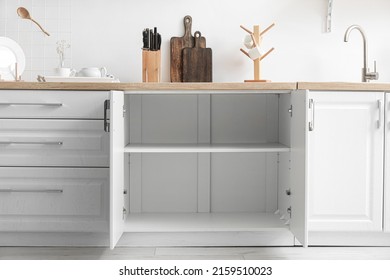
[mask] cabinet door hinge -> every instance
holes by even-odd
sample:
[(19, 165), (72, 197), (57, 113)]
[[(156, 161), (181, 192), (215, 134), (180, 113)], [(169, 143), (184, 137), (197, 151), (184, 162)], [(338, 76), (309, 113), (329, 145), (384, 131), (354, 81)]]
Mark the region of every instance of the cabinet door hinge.
[(287, 212), (289, 215), (289, 216), (291, 220), (292, 212), (292, 207), (291, 206), (287, 208)]
[(294, 116), (293, 115), (293, 107), (291, 104), (288, 110), (289, 115), (290, 113), (290, 117)]
[(126, 110), (124, 106), (123, 107), (123, 118), (125, 118), (126, 114)]
[(123, 220), (125, 220), (127, 212), (126, 208), (123, 207)]

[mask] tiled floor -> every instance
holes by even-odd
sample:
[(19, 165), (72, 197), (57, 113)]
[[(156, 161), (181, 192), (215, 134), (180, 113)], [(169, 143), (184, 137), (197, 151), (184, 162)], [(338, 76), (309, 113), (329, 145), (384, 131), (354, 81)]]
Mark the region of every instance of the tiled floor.
[(337, 260), (341, 259), (354, 260), (390, 260), (390, 247), (311, 247), (307, 248), (295, 247), (156, 247), (122, 247), (112, 250), (105, 248), (53, 247), (0, 247), (0, 259), (5, 260), (30, 260), (34, 259), (43, 260), (97, 260), (101, 259), (108, 260), (147, 260), (151, 259), (172, 260), (253, 260), (261, 259), (264, 260), (288, 260), (299, 259), (308, 260), (312, 259), (321, 260)]

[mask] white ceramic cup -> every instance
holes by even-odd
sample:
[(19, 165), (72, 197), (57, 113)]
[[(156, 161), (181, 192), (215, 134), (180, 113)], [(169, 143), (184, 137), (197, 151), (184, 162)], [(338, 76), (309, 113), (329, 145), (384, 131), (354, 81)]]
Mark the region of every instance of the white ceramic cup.
[(243, 40), (243, 42), (246, 48), (251, 49), (254, 47), (254, 43), (252, 39), (251, 34), (250, 36), (249, 34), (245, 36)]
[(262, 54), (261, 53), (259, 48), (257, 47), (253, 47), (255, 48), (250, 49), (248, 52), (249, 55), (252, 60), (255, 60), (261, 57)]
[(107, 73), (107, 69), (104, 67), (100, 68), (94, 67), (86, 67), (88, 68), (83, 68), (79, 71), (76, 74), (77, 77), (106, 77)]
[(76, 72), (76, 70), (71, 68), (55, 68), (54, 71), (56, 76), (65, 77), (67, 77), (74, 76), (74, 75)]

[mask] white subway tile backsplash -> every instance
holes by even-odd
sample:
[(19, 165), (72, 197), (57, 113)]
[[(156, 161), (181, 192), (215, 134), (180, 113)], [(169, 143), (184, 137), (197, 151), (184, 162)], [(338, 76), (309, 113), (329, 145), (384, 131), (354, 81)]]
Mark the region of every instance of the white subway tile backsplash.
[(0, 36), (5, 36), (6, 28), (6, 20), (0, 18)]
[[(45, 2), (47, 1), (43, 0), (32, 0), (33, 6), (41, 6), (39, 7), (45, 6)], [(51, 0), (47, 0), (49, 1)]]
[(45, 25), (44, 29), (50, 34), (54, 32), (55, 34), (58, 31), (59, 21), (58, 19), (47, 19), (46, 18)]
[(13, 18), (18, 18), (17, 12), (17, 8), (19, 7), (18, 1), (15, 1), (7, 0), (5, 11), (6, 11), (6, 18), (10, 19)]
[(71, 31), (71, 21), (66, 19), (62, 19), (58, 21), (58, 32), (61, 33), (70, 33)]
[(18, 20), (19, 22), (19, 32), (30, 32), (30, 34), (33, 30), (33, 27), (36, 28), (32, 25), (34, 24), (30, 21), (28, 21), (20, 19)]
[(45, 11), (46, 20), (49, 19), (54, 19), (58, 20), (59, 16), (59, 10), (58, 5), (56, 6), (46, 6)]
[(46, 7), (57, 7), (59, 6), (59, 2), (61, 1), (58, 0), (46, 0)]
[(57, 45), (55, 44), (47, 44), (49, 45), (45, 45), (45, 58), (58, 58), (59, 61), (59, 56), (57, 52)]
[(69, 6), (60, 6), (59, 9), (59, 19), (70, 19), (71, 17), (71, 7)]
[(53, 75), (54, 69), (59, 67), (59, 59), (53, 58), (45, 58), (44, 63), (44, 72), (46, 76), (46, 73), (52, 73), (49, 75)]
[(32, 7), (32, 4), (33, 0), (19, 0), (19, 6), (24, 7), (28, 9)]
[(9, 31), (19, 31), (19, 19), (15, 18), (16, 19), (8, 19), (6, 25), (6, 29)]
[(20, 31), (19, 34), (19, 44), (23, 45), (21, 46), (28, 45), (31, 49), (32, 41), (32, 32), (26, 32)]
[(4, 0), (0, 0), (0, 19), (4, 19), (6, 16), (6, 1)]
[[(71, 32), (59, 32), (58, 34), (58, 38), (57, 42), (58, 41), (64, 40), (71, 45), (72, 48), (71, 37)], [(68, 51), (70, 51), (69, 49)]]
[[(26, 69), (22, 78), (27, 81), (36, 81), (37, 75), (54, 75), (53, 69), (59, 66), (59, 59), (56, 49), (58, 40), (65, 40), (71, 45), (71, 0), (0, 0), (0, 36), (5, 36), (11, 38), (20, 44), (25, 53), (26, 59)], [(30, 21), (22, 19), (17, 15), (17, 8), (21, 6), (24, 7), (30, 12), (31, 17), (41, 24), (42, 26), (50, 35), (49, 37), (45, 35), (41, 31), (35, 24)], [(65, 55), (65, 62), (67, 67), (71, 67), (72, 61), (71, 50), (67, 49)]]
[(5, 36), (17, 42), (19, 42), (19, 32), (16, 30), (10, 30), (6, 29), (5, 34)]
[(27, 72), (27, 75), (25, 80), (27, 80), (27, 78), (31, 81), (35, 81), (36, 83), (38, 75), (42, 76), (44, 74), (42, 70), (39, 71), (31, 71)]
[(38, 22), (44, 27), (45, 22), (45, 7), (34, 6), (32, 9), (32, 11), (29, 11), (32, 18)]
[(31, 45), (31, 57), (34, 58), (38, 58), (43, 60), (45, 58), (45, 54), (44, 49), (45, 51), (44, 45)]
[(45, 43), (45, 37), (46, 35), (42, 32), (40, 30), (38, 31), (33, 31), (32, 34), (32, 44), (35, 45), (44, 45)]
[(31, 69), (28, 69), (34, 71), (38, 71), (42, 69), (44, 69), (44, 60), (39, 58), (32, 58), (31, 61)]
[(71, 0), (59, 0), (59, 5), (62, 7), (70, 7), (71, 5)]

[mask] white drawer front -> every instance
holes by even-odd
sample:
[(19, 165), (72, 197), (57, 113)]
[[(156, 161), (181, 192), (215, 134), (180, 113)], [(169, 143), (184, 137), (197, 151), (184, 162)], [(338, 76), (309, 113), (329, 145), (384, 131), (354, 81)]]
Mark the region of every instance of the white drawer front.
[(108, 99), (108, 92), (94, 92), (72, 91), (18, 91), (2, 90), (0, 93), (0, 118), (53, 118), (96, 119), (102, 119), (104, 114), (103, 109), (104, 100)]
[(0, 231), (103, 231), (107, 231), (108, 215), (109, 175), (108, 168), (91, 169), (85, 168), (74, 169), (70, 168), (12, 168), (0, 167)]
[(63, 166), (76, 167), (80, 166), (97, 167), (109, 167), (109, 134), (103, 130), (103, 122), (100, 120), (58, 120), (26, 119), (22, 120), (16, 119), (0, 119), (0, 166)]

